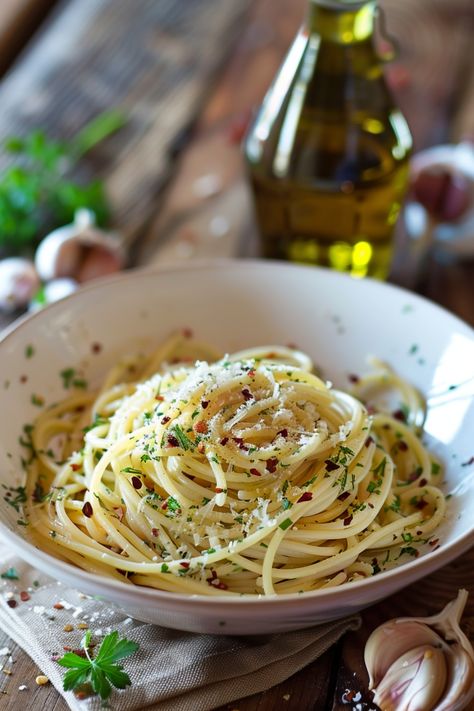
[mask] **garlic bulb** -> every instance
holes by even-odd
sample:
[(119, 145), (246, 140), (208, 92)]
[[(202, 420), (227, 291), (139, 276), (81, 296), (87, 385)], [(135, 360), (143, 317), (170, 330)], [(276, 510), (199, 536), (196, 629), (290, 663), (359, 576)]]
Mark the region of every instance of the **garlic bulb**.
[(41, 279), (46, 282), (58, 278), (71, 278), (80, 283), (102, 276), (113, 273), (121, 269), (124, 262), (124, 253), (117, 236), (99, 229), (95, 225), (95, 216), (91, 211), (84, 209), (76, 210), (75, 218), (73, 223), (55, 230), (43, 239), (36, 252), (35, 259), (36, 268)]
[(40, 284), (39, 278), (34, 266), (30, 260), (22, 258), (12, 257), (0, 261), (0, 309), (8, 312), (12, 312), (19, 308), (25, 307), (39, 288)]
[(379, 626), (370, 636), (366, 644), (364, 657), (370, 680), (369, 688), (375, 690), (374, 701), (384, 711), (461, 711), (474, 696), (474, 651), (468, 639), (458, 626), (469, 594), (464, 590), (460, 590), (457, 599), (450, 602), (439, 615), (425, 618), (398, 618)]

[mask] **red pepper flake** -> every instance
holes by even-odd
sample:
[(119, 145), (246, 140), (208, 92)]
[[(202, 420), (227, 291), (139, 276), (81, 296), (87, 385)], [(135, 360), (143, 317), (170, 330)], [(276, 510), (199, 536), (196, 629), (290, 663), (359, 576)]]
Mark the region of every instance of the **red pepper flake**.
[(271, 458), (267, 460), (266, 464), (266, 468), (270, 473), (274, 473), (275, 472), (278, 465), (278, 459), (276, 458)]
[(225, 490), (219, 487), (215, 487), (215, 493), (221, 493)]
[(204, 410), (205, 409), (208, 407), (209, 403), (210, 402), (206, 400), (202, 400), (201, 402), (201, 406)]
[(190, 339), (193, 337), (193, 332), (191, 328), (187, 327), (186, 327), (182, 329), (182, 334), (185, 338)]
[(82, 465), (80, 464), (75, 463), (71, 463), (70, 466), (73, 472), (74, 470), (75, 472), (80, 470)]
[(151, 531), (153, 537), (158, 537), (158, 533), (159, 533), (157, 528), (152, 528)]
[(133, 486), (136, 490), (138, 490), (142, 487), (142, 483), (141, 479), (137, 476), (133, 476), (131, 479), (131, 482)]
[(346, 491), (347, 492), (344, 492), (337, 497), (339, 499), (337, 500), (343, 501), (350, 497), (350, 492)]
[(269, 359), (273, 359), (277, 358), (277, 356), (275, 352), (268, 352), (264, 357), (264, 358)]
[(204, 454), (205, 452), (205, 443), (201, 441), (198, 445), (197, 448), (197, 449), (200, 454)]
[(29, 593), (25, 591), (21, 591), (20, 594), (20, 598), (22, 602), (25, 602), (30, 600), (31, 599)]
[(415, 470), (414, 472), (410, 473), (410, 475), (408, 477), (408, 481), (411, 482), (415, 481), (420, 475), (420, 473)]
[(194, 429), (196, 433), (205, 434), (208, 432), (208, 425), (206, 421), (202, 420), (199, 421), (194, 424), (193, 430)]
[(220, 440), (220, 444), (223, 446), (225, 446), (229, 440), (229, 437), (225, 437)]
[(241, 392), (244, 397), (245, 401), (248, 401), (254, 399), (254, 397), (252, 393), (247, 389), (249, 388), (243, 388)]
[(23, 384), (27, 382), (28, 378), (28, 376), (26, 375), (22, 375), (20, 378), (20, 383), (24, 383)]
[(423, 532), (420, 530), (418, 531), (416, 531), (416, 535), (421, 536)]
[(356, 384), (360, 381), (360, 377), (358, 375), (354, 374), (349, 374), (348, 376), (348, 380), (352, 383)]
[(436, 538), (429, 541), (429, 545), (433, 547), (434, 546), (436, 546), (439, 542), (439, 538)]
[(280, 435), (285, 438), (289, 437), (288, 436), (288, 430), (285, 428), (283, 428), (283, 429), (277, 432), (277, 436)]
[(161, 395), (156, 395), (155, 398), (155, 400), (160, 402), (164, 401), (164, 397)]
[(353, 515), (351, 514), (343, 520), (343, 525), (346, 526), (350, 525), (353, 519)]
[(356, 696), (356, 692), (353, 690), (346, 689), (343, 695), (342, 694), (342, 699), (343, 703), (347, 704), (352, 702)]
[(304, 502), (312, 500), (313, 496), (312, 492), (304, 492), (301, 496), (297, 501), (297, 503)]
[(177, 438), (173, 435), (169, 434), (167, 437), (168, 443), (167, 447), (179, 447), (179, 443)]
[(92, 353), (97, 354), (101, 352), (102, 350), (102, 344), (98, 342), (94, 342), (93, 344), (92, 342), (91, 349)]
[(180, 566), (186, 569), (189, 569), (190, 565), (190, 562), (186, 561), (181, 561), (180, 564)]
[(393, 418), (403, 422), (406, 422), (406, 416), (402, 409), (398, 409), (392, 413)]
[(64, 608), (64, 604), (63, 606), (60, 602), (56, 602), (53, 606), (54, 609), (59, 610), (65, 609)]
[(464, 467), (474, 464), (474, 457), (473, 455), (470, 459), (465, 462), (460, 465)]
[(424, 486), (428, 483), (426, 479), (424, 478), (420, 480), (419, 485), (420, 487)]
[(398, 443), (398, 449), (401, 451), (408, 451), (408, 445), (405, 441), (401, 440)]
[(251, 368), (248, 372), (248, 376), (252, 378), (254, 378), (256, 373), (256, 370), (253, 368)]
[(422, 510), (427, 506), (428, 506), (428, 502), (426, 501), (422, 498), (421, 497), (417, 503), (416, 502), (415, 508)]
[(86, 501), (83, 506), (82, 508), (82, 512), (86, 517), (90, 518), (93, 514), (93, 508), (90, 502)]
[(168, 502), (166, 499), (161, 506), (161, 509), (166, 510), (168, 507)]
[(247, 449), (243, 439), (238, 437), (233, 437), (233, 441), (235, 441), (237, 445), (238, 445), (240, 449), (245, 450)]
[(228, 586), (224, 583), (219, 581), (218, 577), (217, 579), (217, 574), (215, 570), (211, 570), (211, 577), (207, 578), (206, 580), (209, 585), (214, 587), (218, 589), (224, 590), (228, 589)]
[(164, 416), (161, 421), (161, 424), (165, 425), (166, 424), (170, 421), (171, 418), (168, 416)]
[(327, 460), (325, 460), (326, 469), (328, 472), (333, 471), (339, 468), (339, 467), (340, 466), (329, 459)]
[(261, 473), (255, 468), (250, 468), (250, 473), (255, 476), (261, 476)]
[(372, 436), (369, 436), (365, 442), (365, 446), (368, 447), (374, 442), (374, 438), (373, 440)]
[(18, 603), (17, 602), (17, 601), (13, 599), (10, 599), (6, 601), (8, 606), (13, 609), (14, 608), (16, 608)]

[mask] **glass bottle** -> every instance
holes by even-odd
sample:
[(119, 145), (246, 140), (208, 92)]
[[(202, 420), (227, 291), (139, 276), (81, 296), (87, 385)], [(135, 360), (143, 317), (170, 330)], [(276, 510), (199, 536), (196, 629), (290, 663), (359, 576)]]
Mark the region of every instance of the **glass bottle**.
[(385, 278), (389, 270), (393, 247), (393, 232), (407, 184), (408, 162), (412, 144), (411, 134), (403, 116), (394, 103), (384, 80), (383, 63), (374, 46), (374, 25), (377, 8), (376, 0), (311, 0), (306, 23), (295, 39), (246, 137), (244, 149), (253, 189), (263, 257), (317, 264), (348, 272), (357, 277), (370, 276)]

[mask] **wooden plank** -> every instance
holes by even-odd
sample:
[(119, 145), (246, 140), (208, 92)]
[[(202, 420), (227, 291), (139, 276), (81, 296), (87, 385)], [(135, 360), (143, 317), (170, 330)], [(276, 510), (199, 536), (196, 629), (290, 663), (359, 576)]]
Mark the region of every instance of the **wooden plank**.
[(16, 56), (36, 30), (44, 18), (54, 5), (57, 0), (2, 0), (0, 4), (0, 75), (6, 71)]
[[(88, 171), (104, 177), (112, 200), (116, 220), (128, 240), (132, 241), (157, 207), (156, 198), (172, 166), (171, 146), (193, 120), (206, 95), (215, 72), (232, 46), (250, 0), (159, 0), (63, 0), (57, 13), (0, 88), (0, 140), (13, 133), (24, 133), (40, 125), (57, 138), (67, 138), (103, 109), (119, 106), (129, 118), (126, 127), (96, 150)], [(4, 154), (0, 159), (0, 170), (10, 159)]]
[[(5, 664), (4, 668), (13, 673), (7, 675), (0, 670), (0, 710), (5, 711), (18, 711), (21, 707), (21, 711), (38, 711), (38, 709), (45, 709), (45, 711), (67, 711), (69, 706), (52, 685), (38, 686), (35, 682), (36, 676), (42, 673), (32, 661), (30, 657), (7, 636), (4, 632), (0, 629), (0, 648), (7, 647), (11, 652), (13, 664)], [(19, 692), (19, 686), (26, 685), (27, 689)]]

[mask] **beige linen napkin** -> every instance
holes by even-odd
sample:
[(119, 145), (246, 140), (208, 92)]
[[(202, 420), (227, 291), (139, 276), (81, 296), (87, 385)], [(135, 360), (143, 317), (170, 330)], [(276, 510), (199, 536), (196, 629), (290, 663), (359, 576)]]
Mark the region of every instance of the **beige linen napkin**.
[[(115, 711), (130, 711), (143, 708), (159, 711), (205, 711), (267, 689), (283, 681), (317, 658), (350, 629), (356, 629), (361, 622), (357, 616), (296, 632), (248, 637), (199, 635), (167, 629), (133, 620), (106, 603), (80, 594), (34, 569), (16, 557), (8, 557), (0, 541), (0, 575), (11, 567), (17, 571), (19, 580), (0, 579), (0, 627), (28, 653), (61, 694), (73, 711), (97, 711), (103, 707), (98, 696), (80, 701), (70, 692), (63, 692), (62, 681), (65, 670), (53, 660), (63, 655), (65, 646), (77, 649), (84, 634), (77, 626), (86, 623), (93, 633), (93, 640), (99, 644), (102, 638), (111, 631), (117, 630), (119, 634), (139, 643), (139, 651), (122, 663), (132, 682), (132, 686), (123, 691), (114, 690), (108, 706)], [(54, 604), (60, 603), (64, 609), (55, 609)]]

